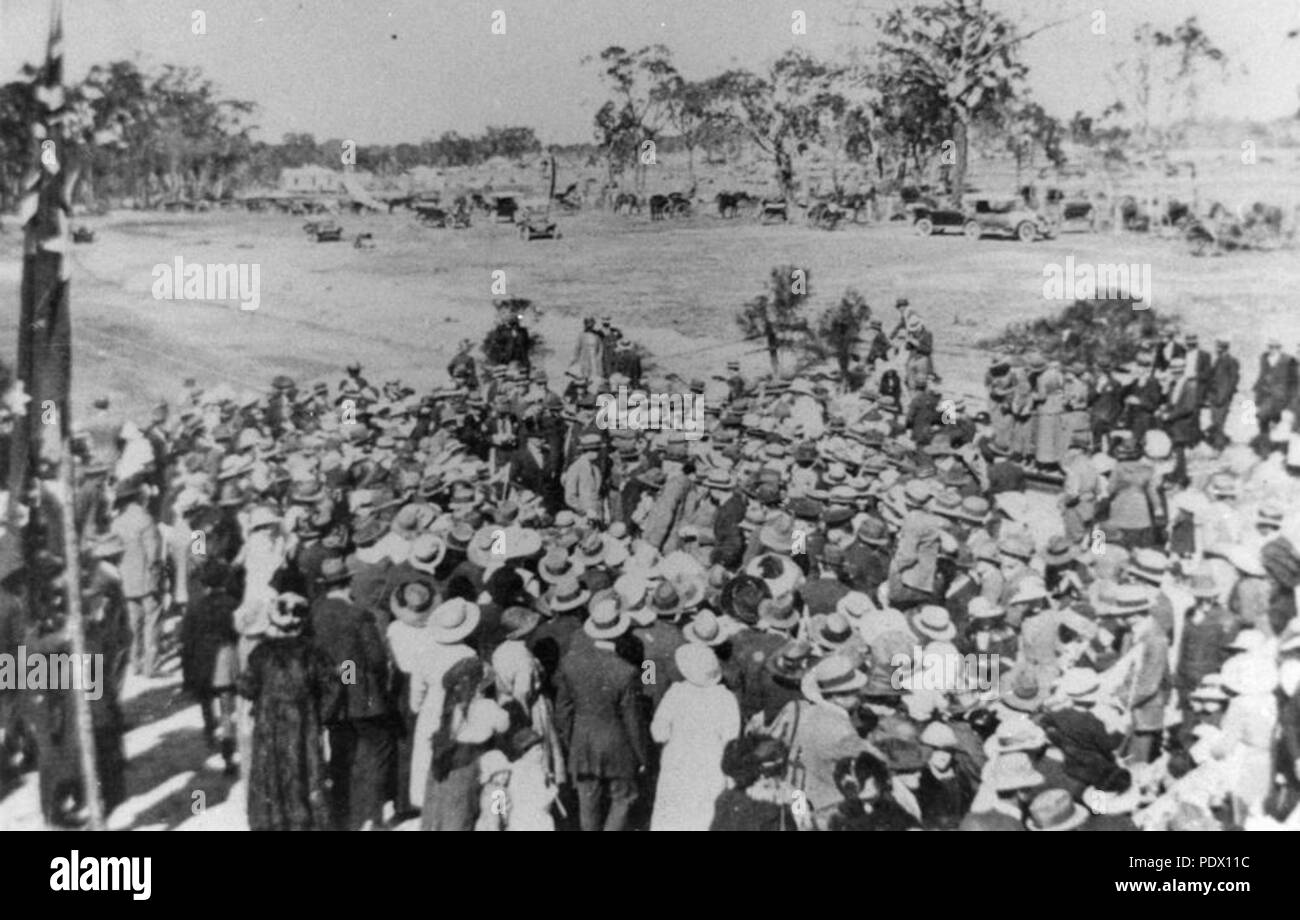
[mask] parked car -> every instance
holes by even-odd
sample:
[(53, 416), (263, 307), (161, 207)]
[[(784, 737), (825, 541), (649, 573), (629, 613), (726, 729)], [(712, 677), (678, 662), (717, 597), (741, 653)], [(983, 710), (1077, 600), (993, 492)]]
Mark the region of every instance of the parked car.
[(925, 199), (909, 206), (912, 216), (913, 228), (918, 235), (927, 236), (947, 232), (964, 232), (967, 223), (972, 221), (964, 209), (943, 205), (932, 199)]
[(1049, 218), (1026, 206), (1019, 196), (995, 199), (978, 199), (974, 201), (971, 216), (964, 226), (967, 235), (977, 238), (987, 233), (996, 235), (1013, 236), (1023, 242), (1032, 242), (1040, 238), (1051, 238), (1056, 235), (1057, 227)]

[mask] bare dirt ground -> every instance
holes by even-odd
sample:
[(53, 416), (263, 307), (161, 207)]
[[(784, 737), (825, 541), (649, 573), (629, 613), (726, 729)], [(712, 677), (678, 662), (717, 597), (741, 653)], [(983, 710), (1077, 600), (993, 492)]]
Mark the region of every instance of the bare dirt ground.
[[(895, 296), (906, 295), (933, 327), (946, 386), (976, 393), (988, 357), (969, 347), (1011, 322), (1052, 314), (1062, 304), (1043, 299), (1043, 267), (1054, 262), (1150, 263), (1156, 309), (1175, 311), (1203, 337), (1231, 332), (1249, 387), (1264, 339), (1278, 334), (1290, 351), (1300, 344), (1300, 260), (1294, 250), (1195, 258), (1178, 242), (1137, 236), (1070, 235), (1034, 244), (956, 236), (917, 238), (906, 225), (850, 226), (833, 232), (704, 216), (665, 223), (592, 211), (561, 218), (562, 240), (522, 242), (511, 226), (478, 222), (468, 231), (422, 229), (405, 213), (342, 218), (346, 242), (316, 245), (301, 232), (301, 218), (257, 214), (157, 215), (124, 212), (85, 221), (99, 233), (96, 243), (72, 249), (76, 412), (104, 392), (137, 417), (156, 398), (174, 399), (184, 377), (246, 389), (264, 387), (275, 373), (336, 381), (347, 361), (361, 360), (374, 380), (400, 378), (420, 387), (445, 382), (445, 366), (463, 337), (478, 342), (493, 322), (493, 271), (504, 271), (508, 295), (532, 299), (543, 311), (533, 322), (553, 349), (545, 362), (554, 377), (564, 372), (583, 315), (608, 316), (657, 356), (658, 371), (699, 377), (740, 356), (748, 373), (764, 371), (767, 358), (751, 343), (741, 342), (732, 318), (738, 304), (762, 291), (771, 266), (790, 263), (809, 268), (818, 310), (835, 302), (846, 287), (857, 287), (891, 326)], [(109, 821), (114, 828), (240, 827), (243, 817), (227, 796), (230, 784), (203, 745), (198, 710), (176, 695), (178, 678), (127, 683), (129, 799)], [(261, 267), (261, 307), (248, 313), (233, 302), (159, 301), (151, 295), (154, 265), (185, 262), (258, 263)], [(0, 242), (0, 329), (12, 343), (18, 308), (21, 238), (11, 222)], [(0, 828), (40, 827), (34, 773), (0, 803)], [(361, 231), (374, 233), (377, 250), (355, 250), (348, 241)]]
[[(1300, 342), (1300, 261), (1295, 250), (1194, 258), (1182, 242), (1132, 235), (1071, 234), (1034, 244), (988, 238), (975, 242), (956, 236), (918, 238), (902, 223), (818, 231), (799, 224), (763, 226), (750, 219), (722, 220), (711, 215), (661, 222), (591, 211), (561, 218), (562, 240), (523, 242), (509, 225), (479, 220), (465, 232), (421, 228), (405, 213), (342, 218), (345, 242), (316, 244), (301, 232), (302, 218), (257, 214), (162, 215), (121, 212), (85, 222), (97, 230), (97, 242), (72, 248), (76, 411), (103, 392), (135, 412), (157, 398), (174, 398), (183, 377), (259, 389), (280, 371), (302, 380), (335, 379), (350, 360), (360, 360), (374, 379), (400, 378), (420, 387), (445, 381), (445, 366), (461, 338), (479, 340), (493, 322), (493, 271), (503, 271), (508, 296), (530, 298), (543, 312), (532, 321), (553, 350), (546, 363), (554, 376), (564, 372), (583, 315), (608, 316), (656, 355), (659, 370), (699, 376), (740, 354), (755, 373), (767, 366), (765, 357), (740, 339), (732, 317), (738, 304), (763, 291), (770, 267), (788, 262), (810, 269), (817, 310), (832, 304), (848, 286), (860, 289), (889, 327), (894, 322), (893, 300), (905, 294), (934, 328), (941, 374), (977, 383), (987, 357), (969, 355), (963, 348), (1013, 322), (1051, 314), (1062, 304), (1043, 298), (1044, 266), (1074, 256), (1077, 263), (1150, 263), (1155, 308), (1174, 311), (1204, 336), (1229, 331), (1249, 372), (1266, 337), (1280, 334), (1289, 351)], [(155, 264), (171, 264), (178, 255), (187, 262), (260, 264), (262, 306), (255, 312), (241, 311), (235, 302), (156, 301), (151, 294)], [(10, 333), (17, 315), (20, 235), (11, 225), (0, 238), (0, 302), (12, 305), (0, 315), (0, 332)], [(374, 233), (377, 250), (354, 250), (349, 241), (361, 231)]]

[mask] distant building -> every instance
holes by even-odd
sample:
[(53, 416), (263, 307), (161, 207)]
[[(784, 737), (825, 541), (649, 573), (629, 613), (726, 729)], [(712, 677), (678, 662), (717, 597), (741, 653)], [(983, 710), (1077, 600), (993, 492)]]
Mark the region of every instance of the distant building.
[(341, 188), (341, 176), (339, 172), (315, 165), (301, 167), (283, 169), (280, 178), (280, 188), (286, 192), (303, 194), (324, 193), (337, 193)]

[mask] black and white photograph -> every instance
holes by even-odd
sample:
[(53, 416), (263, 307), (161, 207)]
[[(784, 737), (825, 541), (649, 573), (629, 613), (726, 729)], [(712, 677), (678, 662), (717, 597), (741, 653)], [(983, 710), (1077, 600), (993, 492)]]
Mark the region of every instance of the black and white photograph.
[[(103, 890), (109, 870), (60, 842), (82, 831), (1300, 831), (1300, 0), (213, 0), (0, 0), (0, 831), (57, 830), (50, 890)], [(1250, 891), (1240, 845), (1090, 849), (1187, 894)], [(148, 868), (123, 883), (148, 900)]]

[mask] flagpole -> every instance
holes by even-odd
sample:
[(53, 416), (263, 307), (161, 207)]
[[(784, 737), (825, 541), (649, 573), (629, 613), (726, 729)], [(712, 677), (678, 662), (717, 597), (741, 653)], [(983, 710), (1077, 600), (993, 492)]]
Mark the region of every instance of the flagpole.
[[(67, 633), (74, 663), (87, 661), (82, 602), (79, 538), (74, 515), (74, 460), (67, 432), (71, 427), (69, 423), (64, 429), (60, 467), (61, 492), (60, 505), (66, 577), (65, 582)], [(104, 830), (104, 813), (98, 774), (92, 716), (85, 689), (74, 692), (74, 698), (80, 767), (84, 779), (85, 803), (88, 814), (88, 830)], [(107, 687), (101, 687), (101, 692), (114, 692)]]
[[(32, 132), (41, 143), (32, 177), (26, 181), (20, 213), (24, 236), (15, 387), (25, 389), (31, 403), (13, 434), (10, 505), (17, 521), (19, 501), (32, 502), (20, 540), (26, 571), (26, 615), (34, 622), (46, 588), (37, 573), (39, 549), (62, 553), (64, 566), (65, 621), (63, 626), (74, 661), (85, 661), (86, 647), (82, 609), (79, 533), (76, 526), (73, 460), (71, 449), (71, 329), (66, 254), (71, 201), (77, 174), (67, 148), (66, 103), (62, 83), (62, 1), (52, 0), (47, 58), (33, 88), (42, 113)], [(104, 822), (89, 701), (85, 689), (71, 689), (79, 761), (90, 830), (103, 830)], [(58, 518), (46, 514), (51, 497), (58, 503)], [(60, 545), (51, 540), (55, 526), (60, 527)], [(54, 477), (46, 472), (57, 463)]]

